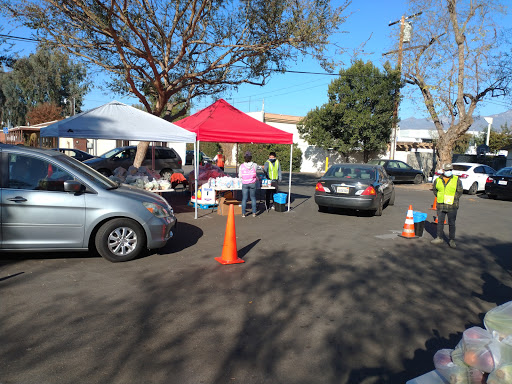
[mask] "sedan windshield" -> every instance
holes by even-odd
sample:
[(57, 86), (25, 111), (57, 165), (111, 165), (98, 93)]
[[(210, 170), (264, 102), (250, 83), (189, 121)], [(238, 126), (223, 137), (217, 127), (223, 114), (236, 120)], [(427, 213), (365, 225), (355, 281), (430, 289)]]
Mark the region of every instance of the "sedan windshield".
[(345, 179), (358, 179), (375, 180), (375, 169), (371, 168), (364, 168), (345, 166), (333, 166), (326, 172), (325, 176), (330, 177)]

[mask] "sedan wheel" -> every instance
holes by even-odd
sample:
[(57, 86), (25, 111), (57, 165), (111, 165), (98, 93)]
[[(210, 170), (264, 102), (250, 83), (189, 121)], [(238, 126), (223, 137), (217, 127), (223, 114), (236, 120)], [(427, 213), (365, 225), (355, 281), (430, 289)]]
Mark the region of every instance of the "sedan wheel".
[(101, 256), (112, 262), (118, 262), (132, 260), (140, 254), (145, 244), (145, 237), (144, 232), (138, 223), (130, 219), (119, 218), (111, 220), (102, 225), (98, 231), (95, 240), (96, 249)]
[(474, 195), (476, 194), (478, 189), (478, 185), (477, 182), (474, 182), (469, 189), (468, 192), (469, 195)]
[(421, 184), (423, 181), (423, 175), (419, 174), (417, 174), (414, 179), (414, 184)]
[(383, 200), (383, 196), (381, 195), (378, 199), (378, 206), (376, 210), (374, 212), (374, 216), (382, 216), (383, 210), (383, 204), (384, 206)]

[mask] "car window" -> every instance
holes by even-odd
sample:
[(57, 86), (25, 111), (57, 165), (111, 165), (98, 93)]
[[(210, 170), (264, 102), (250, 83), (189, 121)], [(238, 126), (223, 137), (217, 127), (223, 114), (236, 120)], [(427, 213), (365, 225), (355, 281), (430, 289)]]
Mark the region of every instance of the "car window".
[(412, 167), (405, 163), (400, 161), (397, 162), (399, 168), (402, 169), (412, 169)]
[(495, 175), (500, 176), (512, 176), (512, 168), (503, 168), (499, 170), (495, 173)]
[(16, 189), (31, 190), (64, 191), (64, 181), (69, 180), (74, 180), (73, 176), (60, 167), (41, 159), (25, 155), (9, 154), (9, 169), (8, 188)]
[(399, 168), (399, 167), (396, 161), (389, 161), (387, 167), (391, 169), (395, 169)]
[(163, 159), (172, 159), (176, 158), (176, 155), (172, 149), (166, 149), (162, 148), (156, 150), (156, 154), (159, 156), (155, 156), (156, 158)]
[(484, 166), (485, 172), (485, 173), (490, 174), (494, 174), (496, 171), (492, 168), (488, 166)]
[(482, 174), (485, 173), (484, 167), (483, 166), (479, 166), (474, 169), (474, 173)]
[(470, 168), (472, 167), (470, 166), (457, 164), (453, 164), (453, 170), (460, 171), (466, 171)]
[(335, 166), (337, 167), (332, 167), (326, 172), (325, 176), (329, 176), (338, 178), (349, 179), (375, 179), (375, 171), (374, 169), (354, 167), (344, 166)]
[(134, 148), (130, 148), (119, 152), (112, 157), (113, 160), (133, 160), (135, 159), (136, 149)]

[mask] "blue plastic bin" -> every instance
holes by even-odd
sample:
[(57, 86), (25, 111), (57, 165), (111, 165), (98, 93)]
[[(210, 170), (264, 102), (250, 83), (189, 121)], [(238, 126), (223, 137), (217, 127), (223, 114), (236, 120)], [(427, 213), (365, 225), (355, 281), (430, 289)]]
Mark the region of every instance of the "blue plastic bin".
[(273, 199), (275, 203), (284, 204), (286, 204), (287, 200), (287, 194), (285, 193), (278, 193), (273, 195)]
[(422, 237), (424, 231), (425, 225), (425, 221), (427, 217), (427, 213), (417, 212), (413, 211), (413, 217), (415, 232), (415, 236)]
[(413, 211), (413, 219), (414, 223), (425, 221), (427, 218), (427, 213), (425, 213)]

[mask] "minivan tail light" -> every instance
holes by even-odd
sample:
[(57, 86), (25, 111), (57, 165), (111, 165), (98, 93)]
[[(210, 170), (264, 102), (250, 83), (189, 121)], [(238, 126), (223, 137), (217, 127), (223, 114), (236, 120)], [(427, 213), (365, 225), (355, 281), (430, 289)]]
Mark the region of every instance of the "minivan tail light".
[(373, 186), (369, 186), (360, 194), (363, 195), (369, 195), (373, 196), (376, 195), (376, 192), (374, 187)]
[(319, 181), (316, 185), (315, 189), (316, 191), (325, 192), (325, 190), (323, 186)]

